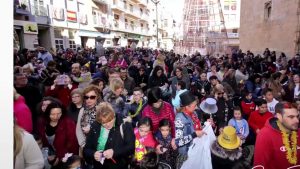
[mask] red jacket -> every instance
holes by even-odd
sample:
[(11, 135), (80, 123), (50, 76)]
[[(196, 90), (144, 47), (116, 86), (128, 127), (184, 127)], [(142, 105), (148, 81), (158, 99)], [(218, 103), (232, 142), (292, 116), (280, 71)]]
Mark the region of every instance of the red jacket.
[(254, 132), (258, 129), (262, 129), (266, 122), (269, 118), (273, 117), (273, 114), (267, 111), (266, 113), (262, 114), (259, 113), (259, 110), (257, 110), (251, 113), (249, 118), (248, 121), (250, 128), (254, 130)]
[[(254, 153), (254, 166), (258, 166), (259, 165), (264, 166), (265, 169), (286, 169), (292, 166), (288, 161), (286, 158), (286, 152), (283, 145), (281, 132), (277, 129), (273, 128), (278, 125), (276, 125), (276, 118), (272, 118), (267, 121), (265, 125), (262, 129), (257, 136)], [(298, 128), (297, 153), (297, 165), (300, 165), (300, 135), (300, 131)], [(298, 168), (297, 166), (295, 169)]]
[(24, 97), (20, 95), (17, 100), (14, 101), (13, 109), (14, 111), (14, 117), (16, 121), (16, 124), (27, 131), (27, 132), (31, 133), (33, 128), (32, 125), (32, 114), (30, 110), (26, 104), (25, 101)]
[(251, 101), (245, 100), (244, 99), (241, 103), (242, 112), (246, 115), (247, 115), (249, 116), (251, 112), (255, 110), (256, 105), (255, 104), (251, 99)]
[(54, 89), (55, 90), (51, 90), (51, 88), (50, 88), (47, 90), (45, 95), (47, 96), (51, 96), (56, 98), (60, 100), (65, 107), (67, 107), (71, 102), (71, 97), (70, 95), (71, 91), (75, 89), (76, 87), (76, 85), (72, 85), (72, 87), (70, 90), (68, 87), (60, 85), (56, 85)]
[(174, 123), (175, 119), (175, 114), (172, 107), (169, 103), (165, 102), (163, 102), (163, 106), (159, 114), (157, 114), (152, 110), (152, 106), (148, 105), (145, 107), (142, 113), (142, 117), (149, 117), (152, 121), (153, 129), (153, 133), (156, 133), (159, 128), (159, 121), (163, 119), (167, 119), (170, 121), (171, 125), (171, 129), (173, 138), (175, 137), (175, 127)]
[[(79, 151), (79, 147), (75, 131), (76, 130), (76, 126), (75, 122), (68, 117), (65, 116), (60, 119), (55, 133), (55, 137), (54, 142), (53, 144), (56, 151), (56, 155), (60, 160), (64, 157), (66, 153), (72, 153), (78, 155)], [(49, 145), (48, 141), (46, 137), (46, 131), (45, 131), (47, 123), (46, 119), (42, 118), (41, 118), (38, 123), (38, 131), (39, 135), (42, 139), (43, 147), (48, 147)]]

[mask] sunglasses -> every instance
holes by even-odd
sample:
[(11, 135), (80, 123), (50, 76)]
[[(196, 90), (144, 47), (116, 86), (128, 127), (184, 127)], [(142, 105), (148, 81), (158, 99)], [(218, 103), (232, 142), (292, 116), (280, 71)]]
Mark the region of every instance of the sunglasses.
[(85, 101), (86, 100), (88, 99), (95, 100), (96, 98), (96, 96), (84, 96)]

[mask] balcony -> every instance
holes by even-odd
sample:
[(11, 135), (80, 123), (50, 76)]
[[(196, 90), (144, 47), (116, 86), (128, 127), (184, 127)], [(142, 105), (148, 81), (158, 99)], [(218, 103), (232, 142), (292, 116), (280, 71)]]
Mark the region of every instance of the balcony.
[(107, 28), (108, 26), (107, 22), (107, 18), (103, 16), (100, 16), (94, 15), (93, 18), (94, 27), (97, 28)]
[(120, 1), (116, 3), (111, 6), (111, 9), (114, 11), (121, 12), (125, 12), (126, 10), (126, 8), (124, 8), (125, 6), (123, 1)]
[(32, 10), (34, 15), (39, 16), (48, 16), (48, 11), (47, 7), (45, 7), (40, 5), (36, 5), (32, 7), (34, 9)]
[(130, 17), (134, 19), (138, 19), (141, 18), (140, 13), (139, 15), (139, 10), (138, 10), (131, 8), (127, 8), (125, 15), (126, 16)]
[(149, 15), (148, 15), (144, 13), (140, 13), (140, 20), (143, 21), (148, 22), (149, 18)]
[(141, 6), (146, 7), (148, 7), (149, 3), (149, 0), (139, 0), (138, 4)]
[(107, 5), (107, 3), (108, 5), (107, 0), (92, 0), (96, 3), (102, 5)]
[(30, 7), (28, 1), (21, 1), (23, 2), (16, 0), (14, 4), (14, 7), (16, 14), (27, 15), (31, 14), (30, 13)]

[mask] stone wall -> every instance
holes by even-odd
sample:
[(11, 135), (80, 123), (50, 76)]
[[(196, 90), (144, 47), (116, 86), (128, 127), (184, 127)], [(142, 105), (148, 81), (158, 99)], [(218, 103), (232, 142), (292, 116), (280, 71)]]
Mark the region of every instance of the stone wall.
[(265, 3), (270, 0), (242, 0), (241, 4), (240, 33), (240, 47), (243, 51), (250, 50), (257, 54), (258, 53), (262, 53), (267, 47), (271, 50), (280, 51), (284, 52), (288, 57), (292, 57), (295, 53), (295, 45), (297, 25), (298, 15), (297, 17), (298, 0), (272, 0), (272, 6), (271, 15), (269, 19), (265, 19)]

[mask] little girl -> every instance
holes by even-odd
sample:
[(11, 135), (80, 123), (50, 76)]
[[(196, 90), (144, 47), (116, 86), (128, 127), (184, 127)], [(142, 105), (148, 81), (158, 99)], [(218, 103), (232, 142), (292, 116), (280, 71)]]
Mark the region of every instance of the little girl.
[(62, 158), (63, 169), (81, 169), (81, 159), (78, 155), (74, 155), (71, 153), (66, 153), (63, 159)]
[(238, 136), (239, 136), (243, 143), (244, 143), (246, 139), (249, 134), (249, 127), (248, 123), (244, 118), (243, 120), (242, 115), (240, 107), (235, 107), (234, 110), (234, 116), (233, 118), (229, 120), (228, 125), (233, 126), (236, 130)]
[(81, 67), (81, 73), (80, 77), (77, 77), (73, 76), (72, 78), (74, 81), (79, 83), (78, 88), (82, 88), (83, 89), (89, 85), (92, 79), (91, 72), (90, 74), (88, 66), (85, 65)]
[(142, 160), (145, 154), (149, 151), (155, 150), (157, 143), (153, 136), (152, 130), (152, 122), (150, 118), (148, 117), (143, 117), (138, 121), (138, 125), (137, 126), (134, 130), (135, 135), (136, 139), (135, 144), (135, 148), (134, 161), (137, 165)]
[(155, 134), (156, 140), (157, 140), (159, 144), (157, 147), (161, 147), (159, 149), (159, 161), (165, 163), (169, 164), (172, 168), (176, 168), (176, 163), (177, 151), (173, 149), (171, 143), (172, 139), (171, 132), (171, 124), (169, 120), (167, 119), (162, 119), (159, 123), (159, 131)]

